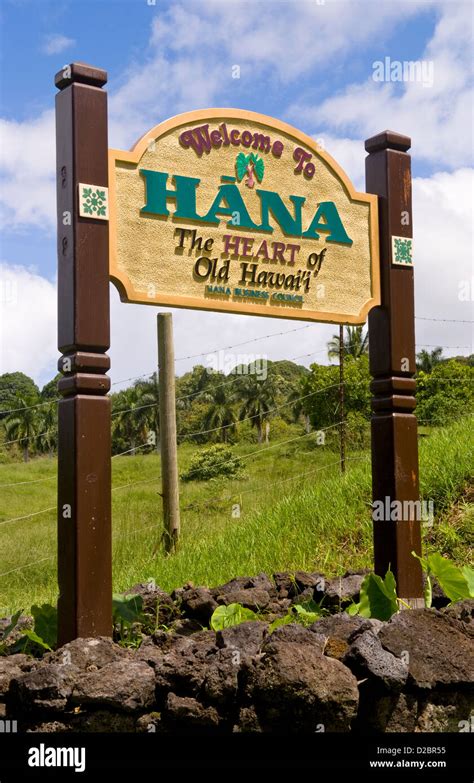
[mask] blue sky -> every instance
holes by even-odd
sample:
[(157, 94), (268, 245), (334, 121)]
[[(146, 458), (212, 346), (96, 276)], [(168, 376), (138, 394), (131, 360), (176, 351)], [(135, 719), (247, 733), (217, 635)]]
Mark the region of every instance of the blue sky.
[[(179, 1), (106, 0), (3, 0), (0, 5), (1, 55), (1, 98), (0, 217), (2, 228), (1, 252), (3, 290), (13, 292), (3, 297), (1, 372), (20, 368), (43, 383), (55, 372), (55, 316), (54, 73), (66, 63), (79, 59), (109, 71), (110, 145), (128, 147), (150, 127), (178, 112), (217, 105), (247, 108), (285, 120), (320, 139), (361, 190), (363, 186), (364, 139), (387, 127), (412, 136), (417, 289), (417, 311), (422, 315), (472, 320), (472, 241), (468, 227), (472, 180), (472, 68), (472, 5), (458, 0), (403, 0), (397, 3), (374, 0), (271, 0), (264, 2)], [(114, 294), (112, 300), (113, 377), (124, 377), (153, 369), (155, 308), (120, 306)], [(179, 311), (174, 318), (178, 356), (202, 345), (209, 349), (232, 342), (234, 332), (252, 337), (293, 328), (294, 322)], [(399, 61), (418, 60), (433, 63), (432, 85), (373, 81), (373, 63), (386, 57)], [(419, 322), (418, 343), (473, 346), (471, 326)], [(301, 347), (321, 351), (334, 328), (314, 325), (295, 350), (293, 336), (257, 346), (271, 358), (295, 355)], [(470, 299), (459, 298), (461, 286), (470, 281)], [(241, 65), (240, 80), (230, 76), (234, 64)]]

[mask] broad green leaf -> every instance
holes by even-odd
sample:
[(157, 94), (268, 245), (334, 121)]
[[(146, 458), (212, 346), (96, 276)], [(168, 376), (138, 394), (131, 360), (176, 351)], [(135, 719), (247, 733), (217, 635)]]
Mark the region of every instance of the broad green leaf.
[(14, 630), (18, 623), (20, 617), (23, 610), (21, 609), (17, 612), (11, 616), (11, 620), (9, 625), (5, 628), (1, 635), (1, 641), (4, 641), (13, 630)]
[(34, 631), (44, 642), (50, 648), (54, 648), (57, 643), (57, 608), (49, 604), (44, 604), (40, 606), (33, 604), (31, 611), (34, 618)]
[(131, 595), (121, 595), (115, 594), (112, 601), (113, 615), (113, 621), (116, 623), (121, 623), (130, 625), (137, 622), (141, 622), (144, 620), (142, 611), (143, 605), (143, 600), (142, 596), (133, 594)]
[(364, 617), (370, 617), (382, 620), (388, 620), (392, 615), (398, 611), (398, 606), (396, 592), (396, 584), (395, 579), (391, 571), (388, 571), (384, 580), (379, 576), (373, 573), (369, 574), (365, 577), (361, 587), (360, 594), (359, 614)]
[(233, 603), (226, 606), (224, 605), (220, 606), (215, 609), (211, 618), (210, 625), (211, 629), (216, 631), (237, 625), (246, 621), (257, 619), (257, 615), (251, 610), (238, 603)]
[(474, 599), (474, 569), (466, 565), (461, 570), (462, 573), (467, 583), (470, 597)]
[(426, 558), (428, 567), (430, 573), (435, 576), (445, 594), (451, 601), (455, 601), (470, 597), (470, 591), (468, 581), (464, 575), (460, 568), (456, 567), (451, 561), (443, 557), (438, 553), (433, 553)]
[(13, 648), (13, 652), (30, 652), (32, 648), (36, 645), (43, 649), (50, 652), (51, 648), (35, 631), (28, 629), (23, 632), (21, 637), (15, 644)]
[(308, 611), (307, 605), (299, 604), (295, 604), (292, 608), (293, 612), (297, 615), (296, 619), (305, 625), (309, 625), (315, 622), (319, 619), (321, 615), (321, 611)]
[(284, 617), (278, 618), (271, 623), (269, 627), (269, 632), (271, 633), (279, 627), (284, 625), (289, 624), (295, 621), (294, 617), (291, 613), (287, 613)]
[(360, 609), (360, 603), (357, 603), (353, 602), (347, 607), (345, 611), (351, 616), (354, 616), (358, 614)]

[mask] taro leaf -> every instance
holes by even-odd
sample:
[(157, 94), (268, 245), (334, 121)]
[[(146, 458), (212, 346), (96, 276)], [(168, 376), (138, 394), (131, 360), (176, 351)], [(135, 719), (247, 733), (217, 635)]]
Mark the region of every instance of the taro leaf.
[(320, 605), (313, 600), (310, 600), (292, 605), (292, 611), (297, 615), (295, 619), (305, 625), (309, 625), (318, 620), (323, 615)]
[(373, 573), (369, 574), (365, 577), (360, 590), (360, 597), (359, 614), (364, 617), (370, 617), (381, 620), (388, 620), (392, 615), (398, 611), (398, 606), (396, 592), (396, 584), (394, 576), (392, 572), (388, 571), (384, 580), (379, 576)]
[(360, 603), (358, 603), (352, 602), (345, 610), (348, 615), (353, 616), (358, 615), (360, 607)]
[(137, 622), (143, 622), (144, 618), (142, 610), (143, 606), (143, 598), (139, 595), (123, 595), (115, 594), (112, 601), (113, 613), (113, 619), (114, 623), (121, 623), (125, 625), (130, 625)]
[(271, 623), (269, 627), (269, 632), (271, 633), (279, 627), (288, 624), (293, 623), (295, 620), (294, 616), (290, 613), (288, 613), (282, 617), (278, 618)]
[(213, 613), (210, 622), (211, 629), (215, 631), (234, 626), (249, 620), (256, 620), (257, 616), (254, 612), (238, 603), (232, 603), (227, 606), (223, 605), (216, 608)]
[(433, 553), (426, 558), (426, 562), (428, 567), (428, 572), (435, 576), (446, 596), (452, 601), (456, 601), (471, 597), (468, 579), (460, 568), (456, 567), (451, 561), (443, 557), (438, 553)]
[(34, 618), (34, 630), (36, 635), (41, 638), (45, 645), (49, 648), (54, 648), (57, 643), (57, 608), (49, 604), (44, 604), (40, 606), (33, 604), (31, 611)]
[(471, 598), (474, 598), (474, 569), (466, 565), (461, 570), (462, 573), (468, 585), (469, 594)]
[(21, 609), (12, 616), (11, 617), (10, 623), (3, 631), (0, 636), (0, 641), (5, 641), (8, 636), (16, 627), (18, 623), (20, 617), (23, 610)]
[(307, 611), (303, 606), (299, 604), (295, 604), (292, 608), (296, 616), (296, 621), (301, 623), (304, 625), (309, 625), (315, 622), (319, 619), (320, 615), (319, 613)]
[(51, 647), (34, 631), (30, 629), (26, 629), (13, 647), (13, 652), (17, 652), (30, 653), (35, 652), (35, 647), (39, 647), (44, 651), (50, 651)]

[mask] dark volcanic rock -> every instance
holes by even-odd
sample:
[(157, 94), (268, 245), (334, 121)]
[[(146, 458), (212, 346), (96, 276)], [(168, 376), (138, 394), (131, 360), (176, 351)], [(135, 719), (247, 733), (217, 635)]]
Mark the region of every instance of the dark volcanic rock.
[(464, 623), (464, 628), (469, 634), (474, 634), (474, 599), (465, 599), (456, 603), (443, 609), (443, 613)]
[(351, 603), (352, 601), (357, 602), (359, 598), (360, 589), (366, 574), (364, 573), (346, 572), (342, 577), (333, 579), (327, 580), (325, 587), (325, 606), (336, 607), (343, 607)]
[(201, 587), (189, 588), (183, 591), (180, 596), (181, 604), (180, 608), (183, 614), (187, 617), (198, 621), (204, 625), (208, 625), (211, 617), (218, 605), (209, 589)]
[(281, 731), (292, 733), (303, 731), (333, 731), (348, 731), (357, 710), (358, 692), (356, 679), (349, 670), (338, 661), (323, 656), (317, 642), (318, 636), (305, 629), (294, 626), (283, 626), (263, 645), (263, 655), (254, 665), (243, 669), (245, 695), (253, 706), (263, 731)]
[(232, 591), (228, 591), (217, 595), (216, 599), (218, 603), (227, 605), (235, 603), (239, 603), (243, 606), (254, 611), (259, 611), (266, 608), (270, 601), (270, 595), (266, 590), (256, 587), (249, 588)]
[(15, 654), (13, 655), (0, 657), (0, 699), (2, 699), (9, 689), (11, 680), (18, 677), (36, 667), (36, 660), (24, 654)]
[(408, 655), (409, 682), (419, 688), (430, 689), (440, 686), (451, 686), (473, 688), (474, 654), (474, 641), (466, 632), (462, 623), (445, 613), (432, 609), (405, 610), (393, 616), (380, 631), (379, 638), (384, 648), (399, 657), (403, 654)]
[(310, 626), (310, 630), (318, 634), (325, 636), (327, 640), (324, 651), (326, 655), (342, 660), (344, 656), (348, 651), (350, 642), (358, 635), (369, 629), (371, 630), (373, 621), (357, 616), (351, 616), (344, 612), (333, 615), (323, 618), (317, 621)]
[(212, 588), (211, 592), (216, 597), (228, 593), (232, 593), (236, 591), (241, 590), (256, 588), (267, 591), (272, 596), (276, 595), (276, 590), (275, 585), (269, 577), (265, 573), (261, 573), (253, 577), (237, 577), (222, 585)]
[(268, 623), (257, 621), (248, 621), (232, 627), (221, 630), (216, 633), (216, 643), (219, 648), (227, 648), (231, 650), (240, 652), (241, 656), (251, 657), (257, 654), (261, 647), (268, 630)]
[(191, 730), (195, 733), (200, 731), (207, 732), (217, 728), (219, 724), (219, 716), (217, 711), (212, 707), (205, 707), (195, 699), (190, 697), (180, 697), (170, 692), (167, 698), (162, 719), (170, 730), (177, 730), (182, 731)]
[(359, 678), (369, 677), (393, 692), (401, 690), (407, 681), (408, 673), (408, 667), (402, 660), (383, 648), (379, 639), (372, 631), (368, 630), (355, 638), (343, 659), (343, 663)]
[(120, 646), (107, 637), (98, 637), (94, 638), (81, 638), (73, 640), (57, 650), (46, 654), (42, 660), (46, 663), (52, 663), (60, 665), (71, 664), (84, 671), (99, 669), (115, 661), (131, 659), (132, 655), (131, 651)]
[(271, 635), (267, 636), (262, 647), (262, 652), (267, 652), (280, 643), (293, 643), (302, 645), (306, 645), (317, 651), (322, 655), (323, 653), (326, 640), (323, 636), (313, 632), (299, 624), (295, 623), (283, 625), (275, 629)]
[(155, 678), (153, 669), (143, 661), (130, 661), (116, 661), (105, 666), (96, 672), (92, 672), (82, 676), (75, 686), (72, 695), (72, 703), (76, 705), (92, 706), (96, 707), (103, 706), (126, 712), (142, 711), (153, 706), (155, 699)]
[(41, 665), (35, 670), (12, 679), (6, 699), (10, 715), (18, 715), (35, 711), (38, 715), (47, 712), (56, 712), (64, 710), (70, 699), (74, 687), (80, 675), (80, 671), (77, 667), (69, 665), (62, 665), (50, 663)]
[(192, 636), (183, 637), (182, 643), (174, 646), (165, 654), (161, 656), (155, 665), (156, 690), (159, 701), (163, 702), (167, 695), (171, 691), (180, 696), (195, 696), (199, 694), (217, 649), (215, 631), (202, 631)]

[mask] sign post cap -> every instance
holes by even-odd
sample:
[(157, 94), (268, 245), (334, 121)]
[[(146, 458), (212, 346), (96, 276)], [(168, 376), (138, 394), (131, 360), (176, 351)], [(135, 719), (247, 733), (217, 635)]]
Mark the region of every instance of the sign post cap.
[(411, 146), (411, 141), (410, 137), (388, 130), (386, 130), (370, 138), (365, 141), (365, 150), (369, 153), (375, 152), (388, 149), (405, 152), (409, 150)]
[(69, 86), (73, 83), (79, 83), (86, 84), (91, 86), (100, 87), (104, 86), (107, 82), (107, 71), (81, 62), (74, 62), (64, 66), (55, 76), (55, 86), (61, 90)]

